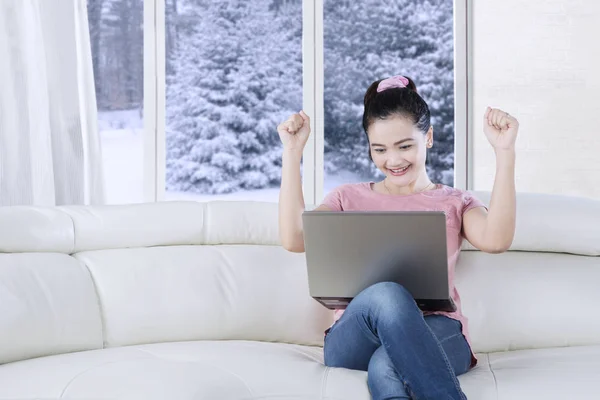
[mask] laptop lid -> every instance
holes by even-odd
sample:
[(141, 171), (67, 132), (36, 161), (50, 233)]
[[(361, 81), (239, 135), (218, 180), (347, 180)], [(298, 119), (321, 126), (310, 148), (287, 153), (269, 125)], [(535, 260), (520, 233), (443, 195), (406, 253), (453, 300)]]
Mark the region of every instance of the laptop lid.
[(448, 274), (445, 213), (437, 211), (419, 212), (405, 211), (365, 212), (351, 211), (339, 212), (307, 211), (302, 214), (310, 295), (318, 300), (351, 299), (364, 289), (378, 282), (389, 281), (400, 283), (418, 300), (448, 301), (450, 297)]

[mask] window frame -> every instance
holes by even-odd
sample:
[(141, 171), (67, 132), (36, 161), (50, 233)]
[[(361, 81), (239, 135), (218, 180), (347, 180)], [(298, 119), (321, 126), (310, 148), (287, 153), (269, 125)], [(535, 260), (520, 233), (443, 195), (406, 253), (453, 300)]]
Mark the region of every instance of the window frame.
[[(165, 201), (166, 169), (166, 123), (165, 119), (166, 107), (165, 0), (144, 0), (144, 202)], [(318, 205), (324, 196), (324, 113), (323, 0), (302, 0), (303, 34), (302, 42), (303, 62), (303, 108), (311, 117), (312, 132), (303, 154), (303, 188), (306, 205)], [(472, 63), (471, 51), (472, 47), (471, 26), (472, 0), (453, 0), (454, 33), (454, 95), (455, 101), (454, 124), (455, 128), (454, 149), (454, 186), (461, 189), (472, 189), (472, 134), (473, 130), (472, 111)]]

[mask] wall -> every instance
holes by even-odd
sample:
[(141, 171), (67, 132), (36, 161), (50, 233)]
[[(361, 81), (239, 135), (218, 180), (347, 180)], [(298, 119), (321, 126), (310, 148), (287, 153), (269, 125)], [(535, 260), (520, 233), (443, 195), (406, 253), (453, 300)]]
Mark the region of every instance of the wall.
[(518, 191), (558, 193), (600, 198), (600, 61), (600, 44), (591, 38), (600, 38), (600, 2), (580, 0), (502, 0), (473, 0), (470, 4), (472, 12), (472, 40), (471, 119), (472, 133), (470, 139), (472, 149), (471, 188), (477, 190), (491, 190), (495, 172), (494, 154), (482, 130), (482, 117), (487, 105), (500, 108), (517, 117), (520, 122), (520, 134), (517, 144), (517, 158), (516, 179)]

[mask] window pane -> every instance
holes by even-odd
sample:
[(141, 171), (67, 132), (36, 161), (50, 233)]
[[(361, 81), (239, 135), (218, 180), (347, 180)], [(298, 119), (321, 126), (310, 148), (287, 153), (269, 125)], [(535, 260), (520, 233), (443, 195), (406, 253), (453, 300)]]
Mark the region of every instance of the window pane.
[(107, 203), (115, 204), (143, 202), (143, 126), (142, 122), (143, 106), (143, 0), (88, 0), (88, 15), (99, 124), (99, 133), (101, 141), (106, 194)]
[(352, 1), (324, 0), (324, 40), (325, 168), (325, 194), (340, 184), (372, 180), (381, 180), (384, 176), (368, 158), (368, 148), (366, 136), (362, 128), (363, 97), (367, 88), (373, 81), (395, 75), (408, 75), (415, 81), (420, 94), (430, 106), (434, 131), (434, 146), (430, 151), (428, 166), (429, 176), (434, 181), (453, 186), (454, 152), (453, 1), (444, 0), (428, 0), (396, 1), (382, 0)]
[(166, 56), (167, 60), (166, 141), (166, 199), (190, 199), (205, 200), (224, 199), (277, 201), (281, 169), (281, 145), (276, 129), (277, 124), (302, 107), (302, 0), (187, 0), (166, 0)]

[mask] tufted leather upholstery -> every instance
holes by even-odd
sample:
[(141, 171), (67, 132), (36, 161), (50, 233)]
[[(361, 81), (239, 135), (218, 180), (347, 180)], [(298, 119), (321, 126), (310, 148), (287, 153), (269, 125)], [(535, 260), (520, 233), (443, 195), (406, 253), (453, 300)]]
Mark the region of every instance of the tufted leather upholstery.
[[(153, 204), (95, 207), (0, 207), (0, 399), (62, 398), (143, 399), (268, 399), (272, 400), (369, 399), (365, 372), (327, 368), (322, 365), (323, 330), (331, 323), (332, 315), (308, 296), (304, 255), (288, 253), (279, 246), (277, 230), (277, 204), (255, 202), (170, 202)], [(519, 194), (517, 235), (510, 252), (498, 255), (483, 254), (465, 243), (457, 268), (457, 282), (480, 364), (459, 379), (469, 399), (596, 399), (600, 377), (600, 289), (600, 202), (564, 196)], [(475, 193), (488, 203), (489, 193)]]

